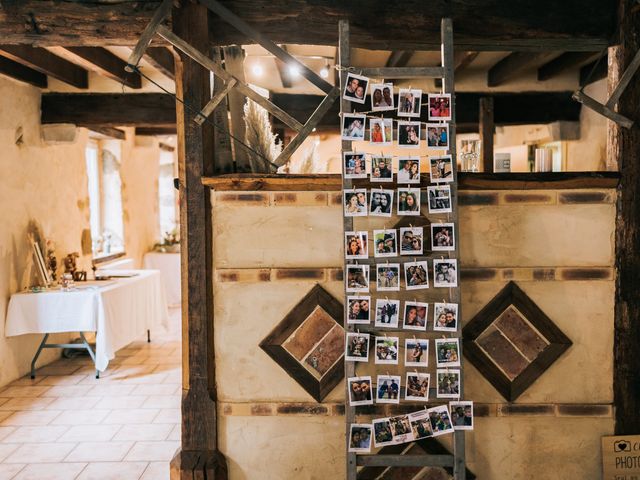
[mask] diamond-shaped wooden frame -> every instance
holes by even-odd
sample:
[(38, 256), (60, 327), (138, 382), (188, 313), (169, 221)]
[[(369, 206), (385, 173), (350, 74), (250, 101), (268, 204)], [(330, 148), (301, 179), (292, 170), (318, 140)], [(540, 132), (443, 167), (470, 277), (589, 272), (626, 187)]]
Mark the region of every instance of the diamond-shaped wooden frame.
[(319, 380), (315, 377), (295, 358), (282, 346), (290, 338), (293, 333), (309, 316), (318, 305), (338, 324), (344, 328), (342, 319), (344, 314), (343, 305), (317, 283), (313, 288), (260, 343), (260, 347), (318, 402), (321, 402), (332, 389), (339, 384), (344, 376), (344, 354)]
[[(550, 367), (573, 343), (553, 322), (512, 280), (465, 326), (462, 332), (464, 354), (480, 372), (507, 401), (514, 401)], [(521, 373), (511, 380), (498, 368), (487, 354), (476, 342), (482, 333), (499, 318), (504, 311), (513, 305), (538, 331), (549, 344)]]

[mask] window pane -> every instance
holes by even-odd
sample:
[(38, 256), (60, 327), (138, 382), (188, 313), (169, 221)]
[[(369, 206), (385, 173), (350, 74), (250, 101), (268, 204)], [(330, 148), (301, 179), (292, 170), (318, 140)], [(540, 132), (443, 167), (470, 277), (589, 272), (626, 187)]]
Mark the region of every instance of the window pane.
[(159, 215), (160, 237), (164, 236), (168, 232), (170, 232), (176, 228), (177, 221), (176, 216), (176, 192), (173, 183), (174, 173), (173, 158), (173, 154), (170, 152), (161, 151), (160, 156), (159, 179), (158, 187), (159, 199)]
[(98, 147), (94, 144), (89, 144), (85, 150), (86, 162), (86, 167), (88, 182), (89, 203), (90, 211), (90, 225), (92, 241), (92, 249), (94, 254), (98, 253), (101, 242), (100, 199), (100, 184), (98, 160)]
[(103, 210), (103, 223), (102, 228), (103, 246), (102, 253), (107, 254), (122, 251), (124, 250), (123, 213), (121, 189), (120, 162), (118, 157), (119, 151), (114, 152), (115, 149), (108, 149), (104, 148), (102, 152), (102, 188)]

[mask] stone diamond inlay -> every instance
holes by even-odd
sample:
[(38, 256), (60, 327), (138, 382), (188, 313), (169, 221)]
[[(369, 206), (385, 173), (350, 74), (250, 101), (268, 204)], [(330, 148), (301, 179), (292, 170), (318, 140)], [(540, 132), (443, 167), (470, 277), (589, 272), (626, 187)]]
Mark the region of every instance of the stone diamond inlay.
[(319, 285), (316, 285), (285, 317), (260, 344), (261, 348), (319, 403), (343, 379), (345, 331), (342, 324), (343, 312), (343, 305)]
[(509, 401), (513, 401), (541, 376), (573, 343), (552, 321), (514, 282), (510, 282), (463, 328), (464, 354), (492, 385)]

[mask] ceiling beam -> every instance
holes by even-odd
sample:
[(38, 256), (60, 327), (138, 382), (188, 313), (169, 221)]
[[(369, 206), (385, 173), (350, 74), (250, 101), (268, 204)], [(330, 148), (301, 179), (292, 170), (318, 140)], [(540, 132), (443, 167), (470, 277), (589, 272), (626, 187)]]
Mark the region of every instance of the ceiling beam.
[(177, 128), (175, 124), (171, 125), (152, 127), (135, 127), (135, 134), (141, 136), (162, 136), (173, 135), (177, 134)]
[(163, 47), (148, 47), (144, 55), (145, 60), (151, 64), (154, 68), (167, 77), (172, 80), (175, 80), (175, 60), (172, 52), (169, 48)]
[[(455, 28), (454, 43), (460, 50), (523, 51), (598, 51), (609, 45), (615, 30), (617, 5), (615, 1), (577, 0), (504, 1), (489, 8), (484, 0), (453, 0), (446, 2), (412, 2), (410, 15), (397, 15), (397, 8), (393, 2), (375, 0), (363, 10), (361, 2), (351, 2), (292, 0), (285, 2), (265, 2), (253, 0), (226, 0), (223, 5), (273, 42), (288, 44), (337, 45), (337, 19), (345, 19), (355, 25), (350, 38), (352, 47), (388, 50), (440, 50), (440, 17), (452, 15)], [(4, 0), (0, 12), (0, 37), (5, 44), (27, 44), (43, 46), (76, 46), (135, 45), (139, 35), (149, 22), (160, 1), (124, 2), (81, 0), (70, 2), (56, 2), (37, 0)], [(210, 22), (211, 41), (219, 45), (246, 44), (248, 38), (214, 14)], [(166, 43), (155, 37), (156, 45)]]
[(597, 58), (599, 54), (594, 52), (565, 52), (552, 60), (539, 67), (537, 77), (539, 81), (545, 81), (556, 77), (570, 70), (581, 67)]
[(100, 47), (67, 47), (66, 51), (70, 52), (75, 58), (76, 62), (80, 63), (83, 67), (96, 72), (101, 75), (133, 89), (137, 89), (141, 88), (141, 77), (137, 72), (129, 73), (125, 71), (126, 62), (104, 48)]
[[(281, 82), (283, 88), (291, 88), (293, 84), (292, 83), (292, 79), (287, 66), (284, 62), (276, 57), (274, 57), (274, 62), (276, 67), (278, 71)], [(287, 49), (286, 45), (280, 46), (286, 53)]]
[(0, 56), (0, 74), (4, 75), (39, 88), (46, 88), (48, 84), (47, 80), (47, 76), (39, 72), (14, 61)]
[[(480, 52), (474, 51), (460, 51), (454, 53), (454, 79), (456, 78), (457, 74), (463, 70), (468, 66), (476, 59)], [(442, 79), (438, 78), (434, 78), (436, 88), (441, 88), (442, 83)]]
[(33, 47), (25, 45), (0, 45), (0, 56), (7, 58), (39, 72), (57, 79), (63, 82), (81, 89), (88, 89), (88, 75), (86, 70), (71, 62), (53, 54), (44, 48)]
[(396, 50), (392, 51), (386, 63), (385, 67), (405, 67), (413, 55), (414, 51), (404, 50)]
[(549, 52), (514, 52), (505, 57), (490, 68), (488, 72), (487, 81), (489, 87), (494, 87), (499, 86), (519, 76), (524, 72), (532, 68), (538, 63), (548, 60), (554, 54)]
[(113, 127), (105, 127), (93, 126), (90, 130), (94, 132), (102, 135), (108, 137), (120, 140), (125, 140), (127, 134), (123, 130)]
[[(580, 70), (579, 75), (579, 82), (580, 86), (585, 86), (595, 82), (602, 79), (607, 78), (608, 72), (608, 61), (606, 57), (601, 59), (583, 66)], [(595, 66), (595, 71), (591, 73), (594, 68)]]

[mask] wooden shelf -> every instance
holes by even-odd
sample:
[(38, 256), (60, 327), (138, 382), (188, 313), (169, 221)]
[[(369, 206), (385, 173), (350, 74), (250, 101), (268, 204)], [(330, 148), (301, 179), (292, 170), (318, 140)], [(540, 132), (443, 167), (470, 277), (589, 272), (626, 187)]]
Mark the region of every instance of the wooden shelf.
[[(613, 189), (617, 187), (620, 177), (619, 172), (564, 172), (534, 173), (497, 173), (490, 174), (461, 172), (458, 176), (458, 190), (530, 190), (553, 189)], [(231, 174), (212, 177), (203, 177), (202, 184), (218, 191), (340, 191), (342, 187), (341, 175), (335, 174), (295, 175), (261, 174)], [(378, 188), (385, 183), (372, 183), (365, 179), (353, 180), (355, 188)], [(423, 180), (421, 187), (425, 188), (431, 184), (427, 180)]]

